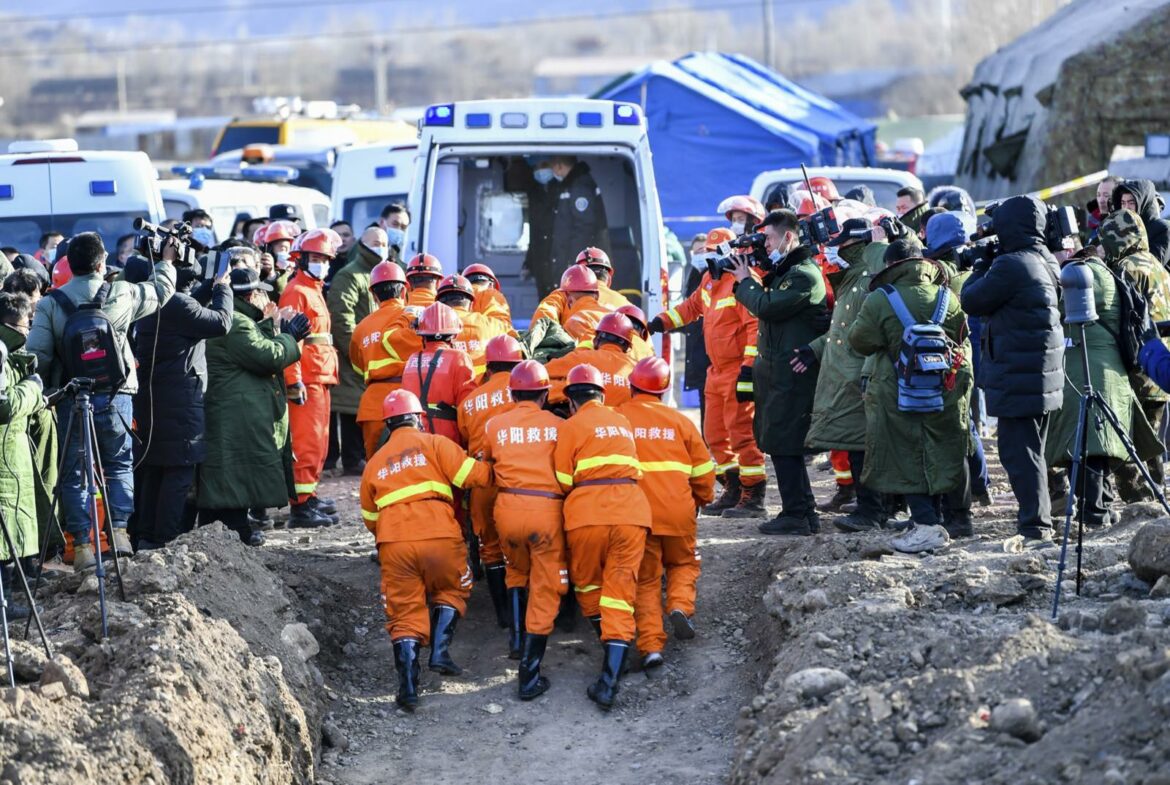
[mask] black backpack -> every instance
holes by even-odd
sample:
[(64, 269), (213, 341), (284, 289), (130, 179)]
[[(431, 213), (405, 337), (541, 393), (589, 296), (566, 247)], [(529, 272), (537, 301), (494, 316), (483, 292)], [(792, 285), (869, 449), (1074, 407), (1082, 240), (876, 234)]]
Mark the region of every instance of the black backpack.
[(94, 392), (115, 394), (127, 380), (127, 370), (115, 338), (113, 326), (103, 309), (111, 286), (106, 282), (98, 290), (93, 301), (77, 306), (60, 289), (48, 292), (62, 309), (67, 317), (57, 348), (62, 361), (64, 381), (80, 378), (92, 378)]
[(1116, 333), (1101, 322), (1098, 323), (1109, 332), (1116, 341), (1123, 364), (1128, 372), (1135, 372), (1143, 370), (1138, 357), (1144, 344), (1143, 337), (1149, 316), (1149, 307), (1145, 296), (1135, 288), (1132, 281), (1126, 276), (1118, 273), (1106, 265), (1101, 265), (1109, 271), (1115, 282), (1120, 315), (1119, 328)]

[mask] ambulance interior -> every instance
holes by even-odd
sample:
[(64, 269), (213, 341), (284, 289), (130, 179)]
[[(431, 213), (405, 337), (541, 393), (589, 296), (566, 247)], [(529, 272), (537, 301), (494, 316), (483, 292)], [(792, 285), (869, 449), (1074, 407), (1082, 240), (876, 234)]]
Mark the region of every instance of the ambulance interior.
[(601, 192), (607, 218), (609, 254), (616, 270), (613, 286), (627, 295), (632, 302), (641, 304), (643, 281), (643, 230), (639, 190), (633, 157), (616, 147), (607, 147), (605, 153), (557, 150), (553, 151), (470, 154), (446, 154), (437, 162), (428, 210), (424, 217), (425, 250), (437, 256), (447, 269), (463, 269), (476, 262), (488, 264), (497, 275), (511, 306), (513, 318), (519, 328), (525, 326), (540, 300), (534, 282), (520, 277), (529, 242), (529, 199), (527, 193), (507, 190), (504, 174), (518, 156), (531, 167), (555, 154), (572, 154), (587, 165)]

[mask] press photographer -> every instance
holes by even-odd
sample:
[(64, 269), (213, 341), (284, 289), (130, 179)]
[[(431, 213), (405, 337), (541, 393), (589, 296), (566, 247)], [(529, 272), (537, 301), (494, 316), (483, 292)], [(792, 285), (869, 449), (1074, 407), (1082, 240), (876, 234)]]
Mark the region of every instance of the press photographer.
[[(159, 244), (160, 259), (153, 268), (153, 279), (136, 285), (123, 281), (108, 283), (104, 280), (108, 254), (98, 233), (85, 232), (70, 239), (68, 258), (72, 279), (38, 302), (26, 348), (36, 356), (42, 374), (54, 388), (80, 376), (96, 380), (93, 397), (95, 438), (107, 488), (114, 547), (122, 554), (133, 553), (125, 528), (134, 508), (132, 422), (133, 398), (139, 387), (133, 354), (127, 336), (132, 323), (157, 311), (175, 292), (175, 268), (170, 261), (180, 249), (169, 238)], [(70, 436), (62, 445), (63, 459), (60, 481), (65, 528), (74, 540), (74, 571), (81, 572), (96, 567), (87, 508), (89, 493), (84, 485), (79, 446), (82, 436), (80, 426), (71, 428), (72, 402), (67, 396), (58, 408), (59, 432)]]

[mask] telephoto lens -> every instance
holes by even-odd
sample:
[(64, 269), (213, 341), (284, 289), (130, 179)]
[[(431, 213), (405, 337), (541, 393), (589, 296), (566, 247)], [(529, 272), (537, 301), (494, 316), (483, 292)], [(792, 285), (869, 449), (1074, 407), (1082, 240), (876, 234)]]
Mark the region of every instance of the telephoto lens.
[(1066, 324), (1089, 324), (1098, 320), (1095, 304), (1092, 272), (1083, 261), (1072, 261), (1065, 265), (1061, 272), (1060, 281), (1065, 309), (1065, 316), (1064, 320)]

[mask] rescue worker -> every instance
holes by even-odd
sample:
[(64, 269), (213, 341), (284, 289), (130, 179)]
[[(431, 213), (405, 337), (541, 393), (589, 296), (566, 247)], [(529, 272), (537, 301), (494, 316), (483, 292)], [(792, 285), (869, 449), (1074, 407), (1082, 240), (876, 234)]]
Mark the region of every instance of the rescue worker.
[(565, 330), (578, 344), (591, 338), (600, 319), (612, 310), (601, 305), (598, 298), (600, 291), (598, 280), (589, 268), (584, 266), (574, 266), (566, 270), (561, 280), (561, 288), (567, 299), (568, 306), (561, 316), (561, 323)]
[(572, 156), (554, 155), (548, 161), (554, 180), (548, 184), (548, 206), (552, 212), (549, 241), (551, 266), (553, 270), (566, 267), (582, 247), (592, 246), (604, 249), (608, 246), (608, 228), (606, 212), (600, 189), (592, 176), (588, 165)]
[[(758, 324), (756, 317), (734, 297), (735, 278), (725, 269), (714, 277), (709, 269), (703, 273), (698, 288), (683, 302), (650, 320), (650, 333), (678, 330), (702, 318), (705, 348), (711, 364), (707, 371), (704, 393), (703, 435), (716, 464), (717, 479), (724, 488), (721, 496), (703, 509), (704, 514), (743, 517), (765, 515), (766, 476), (764, 458), (751, 432), (755, 405), (751, 400), (740, 402), (736, 394), (740, 385), (746, 382), (750, 388), (751, 370), (756, 361)], [(734, 239), (731, 230), (718, 228), (709, 233), (705, 248), (713, 254), (721, 243)]]
[(469, 354), (473, 361), (476, 379), (480, 379), (485, 371), (485, 352), (488, 342), (495, 337), (509, 334), (510, 327), (503, 322), (472, 310), (472, 306), (475, 294), (469, 282), (464, 276), (456, 274), (444, 278), (440, 284), (437, 293), (438, 302), (448, 305), (454, 310), (462, 325), (462, 329), (453, 342), (454, 347)]
[(717, 212), (724, 214), (729, 222), (729, 227), (734, 236), (738, 237), (754, 230), (755, 226), (764, 219), (767, 214), (759, 200), (749, 195), (734, 195), (723, 200), (717, 208)]
[(254, 243), (262, 252), (270, 255), (273, 259), (273, 272), (264, 282), (272, 286), (276, 296), (280, 298), (287, 283), (296, 271), (292, 256), (292, 245), (302, 233), (301, 228), (294, 221), (280, 220), (263, 225), (255, 232)]
[[(630, 304), (627, 298), (610, 287), (613, 269), (607, 254), (598, 248), (587, 247), (577, 255), (575, 265), (588, 267), (597, 279), (597, 301), (604, 311), (612, 311), (624, 305)], [(544, 298), (534, 313), (532, 320), (534, 322), (541, 318), (548, 318), (563, 325), (570, 307), (568, 293), (565, 289), (565, 276), (572, 267), (568, 267), (562, 275), (561, 287)]]
[(653, 346), (650, 340), (651, 336), (648, 327), (648, 322), (642, 309), (635, 305), (630, 304), (618, 307), (615, 311), (628, 317), (635, 329), (630, 351), (631, 357), (636, 361), (656, 356)]
[(835, 204), (841, 201), (841, 197), (835, 184), (829, 177), (823, 176), (814, 176), (809, 178), (808, 185), (813, 193), (818, 195), (830, 204)]
[[(523, 351), (518, 341), (507, 334), (493, 337), (487, 344), (485, 354), (487, 374), (483, 382), (469, 393), (458, 407), (457, 422), (460, 438), (471, 456), (481, 460), (485, 452), (485, 427), (487, 420), (513, 407), (508, 386), (509, 372), (524, 359)], [(496, 496), (495, 487), (487, 487), (471, 491), (469, 508), (473, 532), (478, 540), (479, 560), (483, 567), (489, 591), (500, 628), (510, 627), (504, 560), (492, 512)], [(515, 658), (519, 658), (519, 641), (513, 647)]]
[(435, 301), (439, 281), (443, 278), (442, 267), (438, 259), (430, 254), (420, 254), (413, 257), (407, 265), (406, 274), (410, 289), (407, 305), (421, 309), (428, 306)]
[(507, 560), (507, 591), (513, 637), (521, 635), (518, 693), (521, 700), (531, 700), (547, 690), (550, 682), (539, 673), (547, 642), (569, 583), (562, 510), (563, 493), (554, 469), (554, 453), (563, 421), (544, 409), (551, 383), (544, 367), (534, 360), (525, 360), (514, 367), (507, 380), (514, 406), (486, 421), (484, 446), (485, 458), (491, 463), (497, 489), (494, 514), (502, 548)]
[(582, 613), (587, 617), (605, 646), (601, 675), (587, 690), (587, 696), (605, 710), (611, 709), (618, 691), (619, 680), (635, 635), (634, 605), (637, 588), (637, 577), (652, 516), (645, 494), (637, 484), (642, 474), (629, 420), (603, 404), (604, 386), (600, 371), (589, 365), (578, 365), (568, 373), (566, 391), (572, 416), (560, 426), (554, 454), (555, 475), (567, 496), (564, 505), (565, 532), (570, 553), (570, 576)]
[(356, 327), (349, 346), (350, 364), (366, 384), (358, 405), (357, 421), (362, 431), (366, 460), (374, 454), (384, 430), (380, 406), (388, 393), (401, 386), (403, 369), (407, 358), (422, 348), (422, 342), (412, 327), (414, 318), (406, 309), (405, 301), (407, 281), (400, 265), (392, 260), (379, 263), (371, 272), (370, 290), (379, 303), (378, 309), (361, 321)]
[(552, 391), (549, 398), (552, 403), (564, 402), (568, 375), (574, 367), (585, 364), (597, 369), (603, 381), (606, 406), (616, 406), (628, 400), (630, 396), (627, 378), (636, 363), (630, 355), (630, 350), (635, 333), (633, 325), (627, 317), (621, 314), (611, 313), (604, 316), (599, 322), (591, 347), (580, 347), (559, 358), (550, 361), (547, 365), (548, 374), (553, 381)]
[(423, 428), (426, 432), (445, 436), (462, 446), (457, 424), (457, 407), (476, 385), (473, 361), (467, 353), (453, 347), (453, 341), (463, 328), (460, 319), (449, 306), (436, 302), (426, 308), (419, 319), (416, 331), (423, 341), (422, 349), (409, 357), (403, 370), (402, 387), (412, 393), (423, 402), (424, 409)]
[(331, 324), (323, 289), (330, 261), (335, 255), (341, 239), (331, 229), (315, 229), (298, 236), (297, 271), (289, 281), (279, 299), (279, 306), (304, 314), (310, 320), (310, 333), (303, 341), (300, 358), (284, 370), (294, 459), (294, 496), (291, 500), (289, 526), (315, 527), (337, 523), (337, 509), (333, 500), (320, 498), (317, 493), (328, 447), (331, 387), (338, 383), (338, 354), (332, 342)]
[[(390, 636), (399, 680), (396, 704), (412, 712), (418, 701), (419, 648), (430, 643), (429, 669), (444, 675), (459, 675), (462, 671), (449, 654), (458, 619), (464, 614), (472, 583), (461, 531), (453, 510), (454, 489), (485, 487), (492, 481), (489, 465), (470, 458), (455, 442), (421, 431), (422, 407), (417, 397), (404, 389), (388, 393), (382, 407), (389, 438), (368, 462), (361, 481), (360, 497), (363, 522), (376, 539)], [(428, 598), (431, 605), (428, 624)]]
[(693, 618), (701, 560), (697, 548), (697, 517), (699, 508), (713, 500), (715, 483), (714, 465), (699, 431), (688, 416), (661, 401), (670, 384), (670, 368), (664, 360), (654, 357), (641, 360), (629, 375), (633, 398), (617, 409), (631, 424), (643, 478), (638, 482), (649, 503), (652, 519), (639, 572), (635, 615), (638, 649), (642, 654), (641, 666), (646, 670), (662, 665), (666, 636), (663, 625), (662, 580), (666, 573), (666, 609), (677, 639), (693, 639), (695, 632)]
[(512, 327), (510, 307), (506, 298), (500, 290), (500, 283), (493, 271), (486, 264), (475, 263), (466, 267), (463, 272), (474, 292), (472, 310), (503, 322), (510, 328)]

